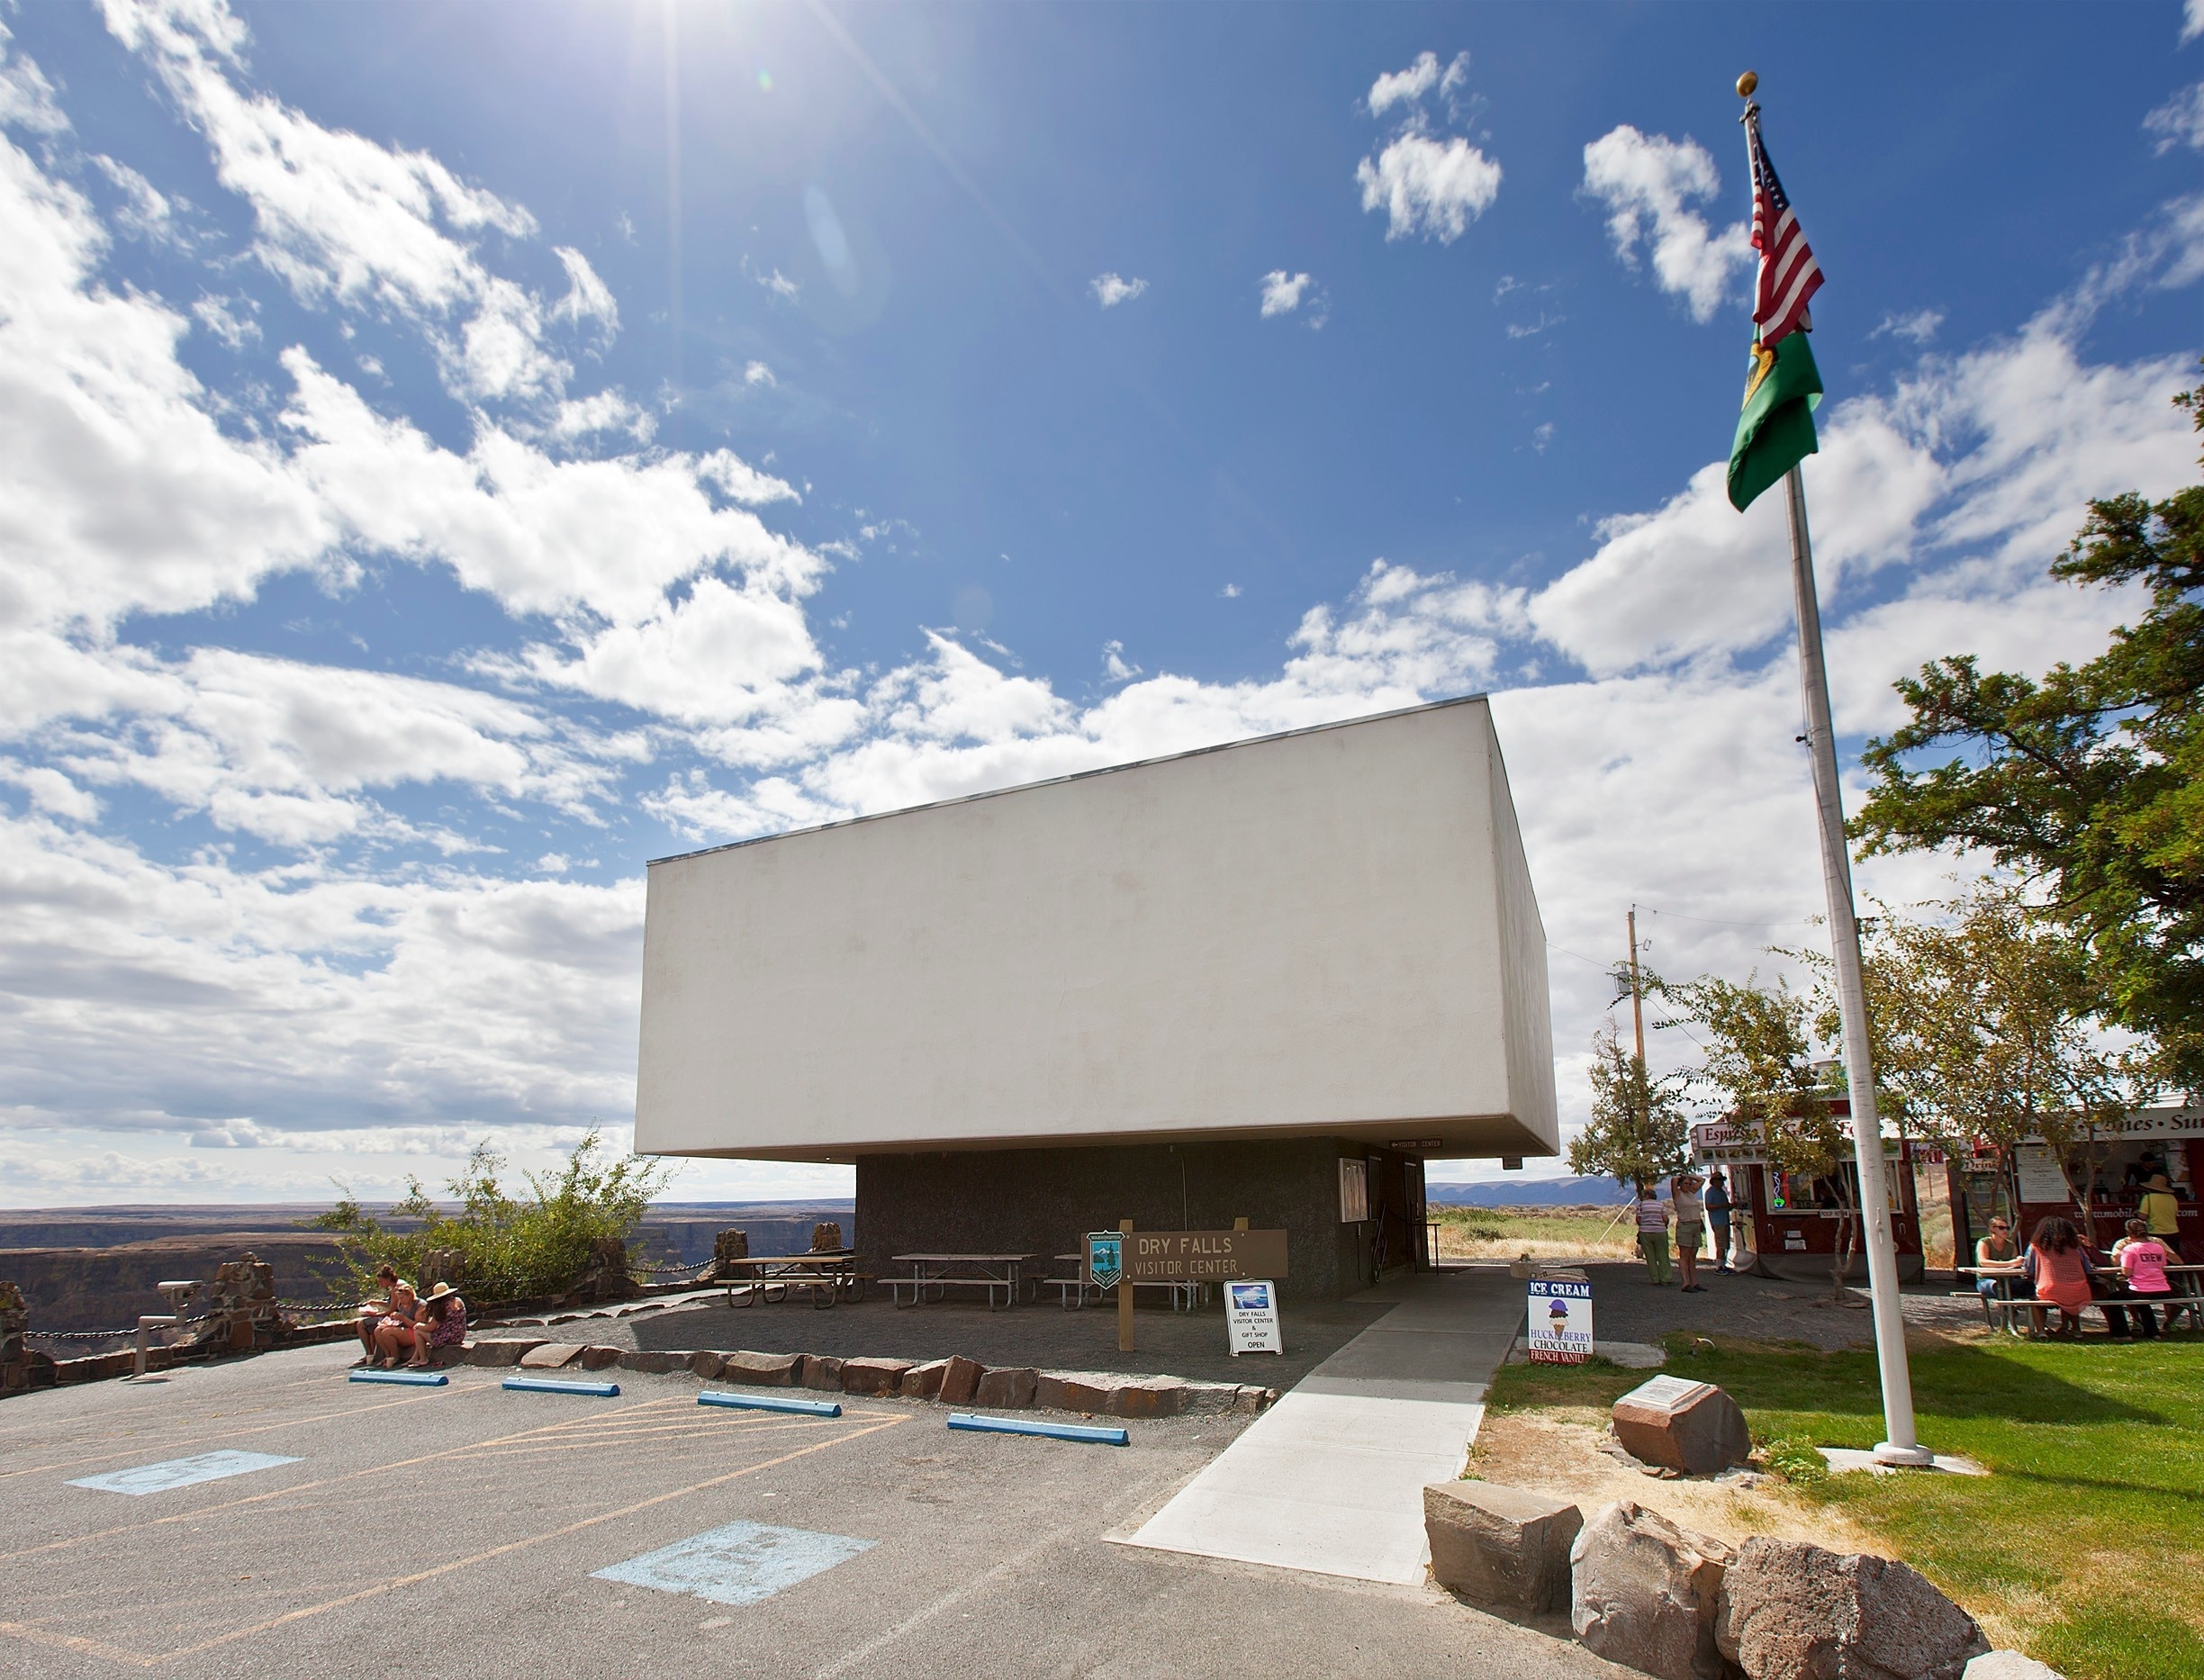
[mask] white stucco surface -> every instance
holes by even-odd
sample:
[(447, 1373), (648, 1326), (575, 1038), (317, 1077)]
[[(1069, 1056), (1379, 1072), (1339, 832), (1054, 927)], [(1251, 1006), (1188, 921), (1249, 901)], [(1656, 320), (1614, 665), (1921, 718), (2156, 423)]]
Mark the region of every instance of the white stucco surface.
[(650, 1152), (842, 1160), (870, 1149), (1243, 1137), (1311, 1132), (1430, 1143), (1438, 1154), (1545, 1153), (1558, 1146), (1544, 939), (1487, 706), (1473, 698), (655, 862), (649, 869), (637, 1144)]

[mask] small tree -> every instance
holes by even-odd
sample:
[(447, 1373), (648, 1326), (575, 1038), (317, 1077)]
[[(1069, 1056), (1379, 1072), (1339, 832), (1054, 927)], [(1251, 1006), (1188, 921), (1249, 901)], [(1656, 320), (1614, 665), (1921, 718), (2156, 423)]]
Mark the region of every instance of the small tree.
[(415, 1178), (408, 1178), (409, 1194), (390, 1209), (393, 1220), (419, 1222), (419, 1229), (401, 1233), (365, 1211), (347, 1189), (332, 1210), (307, 1223), (336, 1235), (343, 1271), (355, 1286), (366, 1288), (376, 1267), (386, 1261), (417, 1276), (430, 1250), (458, 1251), (467, 1287), (502, 1300), (565, 1293), (588, 1266), (597, 1240), (628, 1237), (672, 1175), (669, 1166), (631, 1156), (607, 1161), (596, 1130), (591, 1129), (556, 1175), (525, 1174), (529, 1196), (518, 1199), (500, 1183), (506, 1160), (486, 1141), (474, 1148), (463, 1170), (445, 1187), (460, 1206), (456, 1215), (445, 1214)]
[[(2065, 1159), (2080, 1148), (2084, 1169), (2076, 1205), (2086, 1236), (2101, 1153), (2098, 1135), (2152, 1094), (2149, 1046), (2118, 1047), (2108, 1040), (2087, 951), (2063, 928), (2041, 919), (2015, 884), (1991, 881), (1935, 907), (1942, 915), (1915, 918), (1885, 911), (1870, 925), (1865, 944), (1865, 975), (1879, 1079), (1895, 1097), (1907, 1130), (1953, 1149), (1989, 1153), (2009, 1194), (2018, 1149), (2037, 1137)], [(1836, 1007), (1825, 983), (1818, 1001), (1822, 1031), (1834, 1031)]]
[(1846, 1301), (1846, 1278), (1857, 1246), (1859, 1217), (1852, 1182), (1841, 1169), (1851, 1143), (1814, 1069), (1810, 1004), (1779, 979), (1772, 989), (1760, 984), (1756, 971), (1741, 985), (1713, 976), (1661, 989), (1664, 999), (1706, 1034), (1704, 1064), (1693, 1081), (1715, 1095), (1721, 1117), (1750, 1134), (1767, 1160), (1787, 1175), (1829, 1182), (1838, 1199), (1839, 1218), (1832, 1260), (1832, 1296)]
[(1688, 1073), (1650, 1076), (1642, 1060), (1624, 1049), (1612, 1023), (1593, 1039), (1594, 1059), (1590, 1069), (1594, 1092), (1591, 1120), (1570, 1143), (1568, 1155), (1572, 1171), (1581, 1176), (1604, 1176), (1644, 1189), (1682, 1170), (1689, 1158), (1688, 1120), (1682, 1103)]

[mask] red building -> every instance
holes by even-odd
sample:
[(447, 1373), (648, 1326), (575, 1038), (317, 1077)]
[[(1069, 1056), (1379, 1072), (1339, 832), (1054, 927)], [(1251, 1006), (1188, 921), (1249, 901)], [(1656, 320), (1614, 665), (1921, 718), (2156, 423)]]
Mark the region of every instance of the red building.
[[(1845, 1208), (1858, 1206), (1858, 1168), (1849, 1158), (1829, 1177), (1811, 1178), (1784, 1171), (1773, 1163), (1753, 1130), (1723, 1123), (1700, 1123), (1692, 1127), (1693, 1158), (1700, 1170), (1721, 1165), (1731, 1187), (1733, 1229), (1752, 1255), (1748, 1269), (1761, 1276), (1801, 1281), (1828, 1279), (1845, 1229)], [(1941, 1160), (1941, 1153), (1897, 1139), (1884, 1140), (1885, 1180), (1901, 1280), (1919, 1279), (1925, 1265), (1912, 1169), (1917, 1161)], [(1846, 1276), (1865, 1280), (1867, 1269), (1862, 1233), (1850, 1233), (1853, 1251)], [(1848, 1103), (1840, 1097), (1830, 1105), (1838, 1116), (1848, 1118)]]

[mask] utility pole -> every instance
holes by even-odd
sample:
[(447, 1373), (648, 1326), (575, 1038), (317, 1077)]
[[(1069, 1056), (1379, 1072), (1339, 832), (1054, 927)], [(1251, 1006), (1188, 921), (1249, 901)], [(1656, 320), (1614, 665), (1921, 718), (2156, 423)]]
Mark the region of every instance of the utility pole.
[(1639, 955), (1639, 944), (1636, 930), (1634, 904), (1628, 912), (1629, 960), (1636, 1054), (1641, 1074), (1645, 1067), (1646, 1051)]

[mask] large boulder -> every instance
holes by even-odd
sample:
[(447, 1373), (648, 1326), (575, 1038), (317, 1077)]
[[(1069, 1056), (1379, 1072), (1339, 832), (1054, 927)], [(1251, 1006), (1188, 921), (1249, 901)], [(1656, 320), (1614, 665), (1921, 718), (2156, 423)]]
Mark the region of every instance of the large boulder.
[(578, 1359), (583, 1351), (583, 1344), (555, 1343), (543, 1343), (530, 1349), (520, 1356), (518, 1365), (526, 1369), (554, 1369), (560, 1368)]
[(789, 1386), (794, 1382), (801, 1355), (737, 1350), (725, 1355), (722, 1359), (720, 1376), (722, 1380), (759, 1386)]
[(806, 1354), (802, 1356), (797, 1383), (807, 1388), (838, 1392), (842, 1390), (842, 1370), (844, 1362), (840, 1358)]
[(690, 1352), (686, 1368), (693, 1374), (708, 1381), (717, 1380), (721, 1377), (725, 1357), (717, 1350), (701, 1350)]
[(1518, 1618), (1566, 1608), (1571, 1594), (1570, 1549), (1584, 1522), (1576, 1505), (1538, 1492), (1480, 1482), (1458, 1480), (1429, 1485), (1423, 1490), (1424, 1519), (1433, 1576), (1439, 1584), (1479, 1607)]
[(1964, 1680), (2064, 1680), (2064, 1676), (2048, 1666), (2018, 1652), (2008, 1650), (1994, 1650), (1971, 1658), (1964, 1673)]
[(612, 1368), (619, 1363), (622, 1350), (617, 1347), (603, 1345), (590, 1345), (583, 1348), (579, 1362), (584, 1370), (596, 1371)]
[(1034, 1405), (1039, 1373), (1029, 1368), (991, 1368), (980, 1379), (973, 1396), (974, 1404), (981, 1407), (999, 1409), (1020, 1409)]
[(944, 1375), (951, 1361), (944, 1359), (915, 1364), (904, 1373), (899, 1390), (902, 1398), (933, 1400), (939, 1396)]
[(853, 1395), (887, 1396), (899, 1395), (903, 1378), (912, 1366), (910, 1361), (872, 1358), (855, 1358), (844, 1360), (841, 1374), (843, 1390)]
[(1745, 1541), (1723, 1582), (1717, 1635), (1720, 1650), (1757, 1680), (1960, 1680), (1971, 1659), (1987, 1652), (1988, 1645), (1974, 1619), (1903, 1563), (1868, 1555), (1841, 1555), (1808, 1543), (1754, 1536)]
[(1580, 1640), (1597, 1656), (1665, 1680), (1721, 1680), (1722, 1666), (1716, 1642), (1717, 1609), (1725, 1570), (1737, 1553), (1720, 1540), (1685, 1530), (1626, 1499), (1606, 1507), (1578, 1532), (1568, 1554), (1572, 1571), (1571, 1626)]
[(976, 1361), (958, 1356), (951, 1358), (946, 1363), (937, 1392), (941, 1403), (954, 1405), (972, 1404), (980, 1382), (986, 1373), (986, 1368)]
[(473, 1366), (498, 1368), (516, 1365), (526, 1354), (543, 1344), (540, 1339), (501, 1338), (479, 1338), (467, 1345), (465, 1362)]
[(1752, 1450), (1749, 1430), (1740, 1408), (1724, 1390), (1713, 1385), (1673, 1377), (1658, 1377), (1624, 1395), (1612, 1408), (1612, 1423), (1620, 1444), (1639, 1461), (1691, 1475), (1711, 1475), (1749, 1459)]
[(685, 1368), (689, 1353), (685, 1350), (635, 1350), (622, 1352), (617, 1362), (619, 1368), (646, 1374), (663, 1374)]

